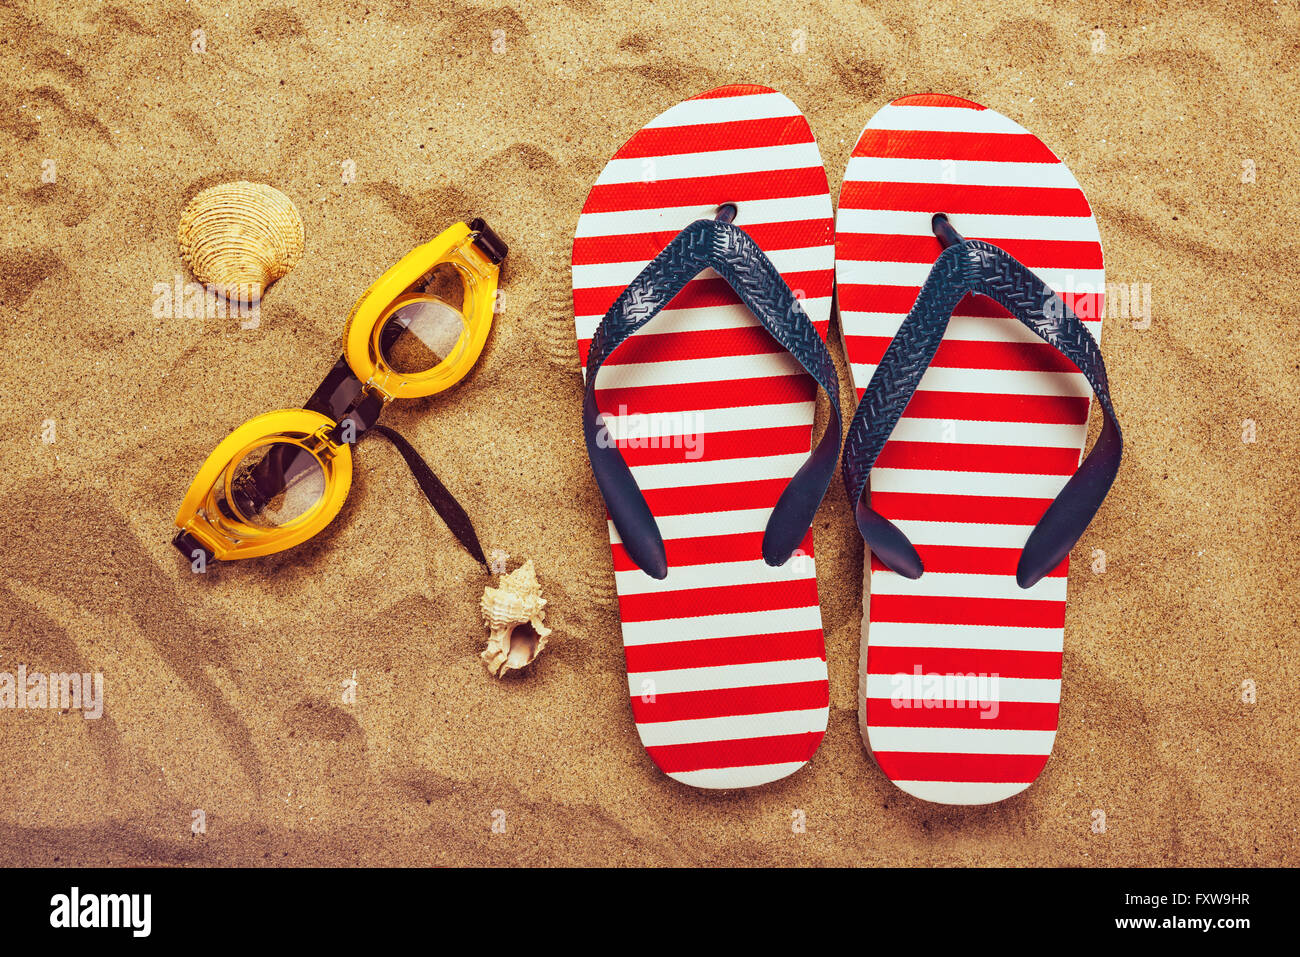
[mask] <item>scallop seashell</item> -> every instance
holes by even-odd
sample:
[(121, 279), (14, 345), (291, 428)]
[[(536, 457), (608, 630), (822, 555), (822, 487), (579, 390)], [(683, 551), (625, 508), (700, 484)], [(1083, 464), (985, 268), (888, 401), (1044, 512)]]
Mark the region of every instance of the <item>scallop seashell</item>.
[(486, 586), (481, 601), (482, 614), (489, 631), (488, 642), (480, 657), (493, 675), (499, 678), (509, 671), (525, 668), (541, 653), (552, 630), (544, 624), (544, 608), (547, 603), (542, 596), (532, 559), (511, 573), (500, 576), (497, 587)]
[(182, 214), (178, 228), (178, 236), (182, 257), (197, 279), (224, 295), (249, 301), (258, 301), (268, 286), (288, 273), (298, 261), (304, 248), (304, 226), (296, 208), (285, 194), (267, 185), (240, 181), (209, 187), (192, 198)]

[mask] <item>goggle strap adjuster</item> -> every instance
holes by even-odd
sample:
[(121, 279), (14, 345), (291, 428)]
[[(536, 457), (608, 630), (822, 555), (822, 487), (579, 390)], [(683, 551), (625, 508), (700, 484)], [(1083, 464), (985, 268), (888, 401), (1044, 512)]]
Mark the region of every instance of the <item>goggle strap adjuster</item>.
[(486, 223), (482, 218), (476, 218), (470, 222), (469, 227), (474, 234), (472, 242), (489, 260), (493, 265), (501, 265), (508, 253), (508, 247), (500, 238)]

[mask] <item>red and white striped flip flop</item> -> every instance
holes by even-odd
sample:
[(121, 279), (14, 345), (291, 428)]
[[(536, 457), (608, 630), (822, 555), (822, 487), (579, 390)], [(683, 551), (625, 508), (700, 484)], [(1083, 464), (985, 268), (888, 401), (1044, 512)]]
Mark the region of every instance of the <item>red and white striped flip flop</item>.
[(576, 331), (584, 374), (590, 381), (583, 415), (589, 454), (607, 506), (633, 716), (643, 744), (657, 766), (672, 778), (703, 789), (760, 785), (790, 775), (810, 759), (824, 734), (828, 716), (828, 683), (811, 533), (807, 528), (838, 460), (838, 405), (817, 453), (810, 456), (816, 389), (837, 389), (826, 346), (834, 268), (833, 213), (823, 162), (808, 123), (791, 100), (767, 87), (737, 84), (704, 93), (657, 116), (618, 150), (591, 190), (577, 225), (572, 261)]
[[(920, 95), (896, 99), (871, 118), (853, 150), (840, 196), (836, 243), (837, 301), (859, 409), (845, 443), (846, 481), (856, 453), (859, 483), (869, 476), (870, 500), (856, 510), (870, 545), (869, 603), (860, 660), (860, 721), (865, 740), (884, 773), (906, 793), (949, 805), (999, 802), (1027, 788), (1045, 768), (1058, 726), (1068, 553), (1115, 477), (1121, 443), (1095, 341), (1100, 337), (1105, 283), (1099, 231), (1086, 198), (1070, 171), (1039, 139), (1003, 115), (956, 96)], [(1095, 458), (1079, 466), (1093, 390), (1108, 418)], [(1002, 308), (1020, 293), (1037, 286), (1037, 319)], [(1077, 317), (1052, 323), (1062, 301)], [(954, 294), (941, 309), (935, 303), (950, 280)], [(960, 285), (982, 268), (982, 286)], [(1067, 502), (1044, 519), (1059, 494)]]

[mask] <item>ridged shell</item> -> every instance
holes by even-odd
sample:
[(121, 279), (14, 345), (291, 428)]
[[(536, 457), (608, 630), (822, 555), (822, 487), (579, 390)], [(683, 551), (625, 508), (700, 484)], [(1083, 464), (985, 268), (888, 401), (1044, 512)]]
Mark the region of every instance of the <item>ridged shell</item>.
[(267, 286), (286, 275), (298, 261), (304, 248), (304, 226), (296, 208), (285, 194), (267, 185), (240, 181), (211, 187), (198, 193), (185, 208), (178, 227), (178, 236), (182, 257), (197, 279), (224, 294), (249, 299), (259, 299)]
[[(488, 644), (480, 656), (491, 673), (499, 678), (507, 671), (520, 669), (533, 662), (546, 646), (551, 630), (544, 623), (544, 608), (547, 603), (542, 596), (532, 559), (510, 574), (501, 576), (497, 587), (487, 586), (480, 601), (483, 618), (489, 629)], [(517, 636), (516, 629), (526, 624), (531, 627)]]

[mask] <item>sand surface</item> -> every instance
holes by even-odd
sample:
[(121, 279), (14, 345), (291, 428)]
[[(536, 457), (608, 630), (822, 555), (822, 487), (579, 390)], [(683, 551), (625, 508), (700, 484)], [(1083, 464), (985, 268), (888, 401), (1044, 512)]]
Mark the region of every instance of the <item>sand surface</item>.
[[(0, 147), (4, 216), (0, 255), (5, 429), (0, 484), (0, 670), (102, 671), (106, 704), (101, 720), (49, 711), (0, 711), (0, 863), (405, 864), (1298, 864), (1296, 483), (1300, 444), (1295, 300), (1300, 21), (1294, 4), (955, 3), (753, 2), (646, 5), (621, 2), (128, 4), (0, 0)], [(629, 714), (604, 513), (582, 449), (568, 266), (572, 230), (589, 186), (611, 153), (647, 119), (681, 99), (730, 81), (771, 84), (801, 104), (821, 145), (834, 192), (860, 127), (889, 98), (927, 90), (968, 96), (1024, 123), (1065, 159), (1088, 193), (1101, 227), (1110, 281), (1151, 284), (1151, 327), (1108, 318), (1103, 347), (1128, 445), (1120, 478), (1072, 563), (1061, 727), (1052, 761), (1032, 789), (996, 807), (956, 810), (913, 801), (886, 781), (862, 746), (855, 717), (863, 550), (837, 481), (814, 525), (832, 696), (830, 728), (812, 764), (784, 782), (749, 792), (701, 793), (664, 778), (643, 752)], [(510, 244), (503, 312), (476, 373), (450, 394), (393, 406), (384, 418), (426, 453), (475, 519), (485, 546), (534, 560), (550, 601), (551, 647), (522, 680), (495, 682), (482, 669), (478, 597), (487, 579), (425, 506), (395, 450), (376, 439), (361, 446), (351, 498), (328, 531), (294, 552), (193, 575), (169, 544), (172, 518), (193, 473), (217, 441), (250, 415), (303, 402), (340, 352), (342, 322), (357, 295), (390, 263), (455, 220), (484, 215)], [(242, 177), (275, 185), (295, 200), (307, 227), (302, 263), (269, 293), (258, 329), (220, 318), (155, 318), (153, 286), (183, 275), (174, 233), (183, 204), (202, 187)], [(1089, 567), (1095, 548), (1107, 553), (1104, 575)], [(357, 704), (340, 700), (355, 671)]]

